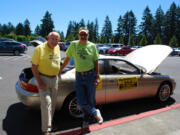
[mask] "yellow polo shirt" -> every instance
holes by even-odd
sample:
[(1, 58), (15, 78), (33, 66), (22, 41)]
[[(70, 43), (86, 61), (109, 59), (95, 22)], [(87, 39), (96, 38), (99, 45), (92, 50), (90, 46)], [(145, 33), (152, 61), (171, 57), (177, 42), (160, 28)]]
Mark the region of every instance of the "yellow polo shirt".
[(48, 47), (47, 42), (44, 43), (36, 47), (33, 55), (31, 61), (32, 63), (38, 66), (38, 71), (43, 74), (50, 75), (57, 75), (59, 73), (60, 67), (60, 49), (58, 45), (52, 49)]

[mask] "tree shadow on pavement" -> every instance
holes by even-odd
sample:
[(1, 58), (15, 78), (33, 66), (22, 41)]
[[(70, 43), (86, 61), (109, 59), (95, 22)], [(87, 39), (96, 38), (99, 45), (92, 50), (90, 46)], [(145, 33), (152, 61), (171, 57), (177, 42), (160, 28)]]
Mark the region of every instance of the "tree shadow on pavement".
[[(7, 114), (4, 120), (3, 121), (3, 130), (6, 131), (7, 135), (40, 135), (41, 133), (41, 116), (40, 111), (36, 110), (32, 110), (26, 107), (21, 103), (17, 103), (10, 106), (7, 112)], [(163, 103), (157, 101), (156, 99), (152, 98), (145, 98), (147, 99), (142, 99), (134, 100), (123, 102), (116, 103), (105, 105), (97, 106), (101, 111), (101, 113), (104, 119), (104, 122), (107, 122), (113, 120), (119, 119), (130, 116), (135, 115), (142, 113), (159, 109), (169, 106), (175, 103), (175, 100), (171, 97), (167, 102)], [(71, 117), (67, 114), (62, 111), (56, 111), (54, 118), (57, 129), (58, 132), (62, 132), (80, 128), (82, 120), (79, 118), (73, 118)], [(93, 124), (96, 122), (92, 120), (90, 123)]]

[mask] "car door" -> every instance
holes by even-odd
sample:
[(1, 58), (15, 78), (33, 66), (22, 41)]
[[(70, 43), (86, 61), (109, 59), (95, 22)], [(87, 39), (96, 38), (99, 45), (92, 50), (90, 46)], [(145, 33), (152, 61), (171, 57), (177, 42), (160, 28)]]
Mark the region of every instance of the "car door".
[(105, 96), (106, 94), (106, 103), (108, 103), (126, 100), (137, 98), (142, 96), (143, 90), (142, 77), (138, 68), (131, 64), (126, 61), (117, 59), (109, 59), (106, 64), (106, 91)]
[(6, 52), (6, 47), (4, 42), (0, 42), (0, 51), (1, 53)]

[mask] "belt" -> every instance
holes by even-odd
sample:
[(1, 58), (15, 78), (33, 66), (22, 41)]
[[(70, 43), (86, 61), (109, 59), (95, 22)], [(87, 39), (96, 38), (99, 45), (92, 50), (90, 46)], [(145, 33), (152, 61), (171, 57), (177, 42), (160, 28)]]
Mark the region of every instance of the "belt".
[(87, 75), (93, 72), (94, 70), (95, 69), (91, 69), (91, 70), (83, 72), (78, 72), (76, 71), (77, 74), (83, 75)]
[(40, 73), (39, 74), (41, 75), (49, 78), (53, 78), (57, 76), (58, 75), (48, 75)]

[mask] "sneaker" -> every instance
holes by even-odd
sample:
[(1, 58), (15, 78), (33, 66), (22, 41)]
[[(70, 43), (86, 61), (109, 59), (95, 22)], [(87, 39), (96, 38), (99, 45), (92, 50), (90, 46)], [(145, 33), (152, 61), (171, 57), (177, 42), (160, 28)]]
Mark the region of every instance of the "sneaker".
[(98, 124), (102, 124), (103, 122), (103, 118), (102, 117), (99, 109), (96, 109), (97, 113), (95, 116), (96, 121), (97, 119)]
[(89, 128), (89, 122), (85, 121), (83, 121), (82, 124), (82, 128)]

